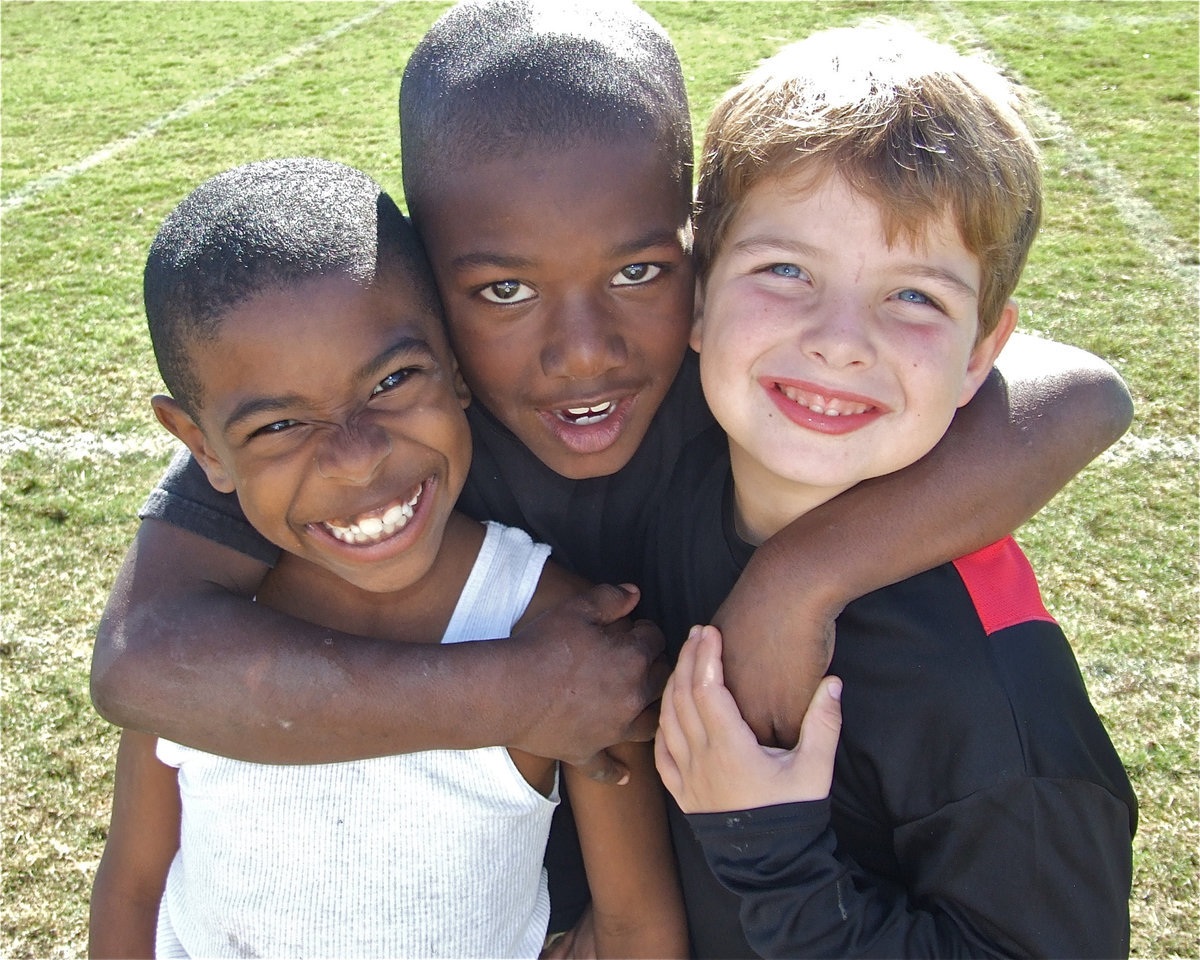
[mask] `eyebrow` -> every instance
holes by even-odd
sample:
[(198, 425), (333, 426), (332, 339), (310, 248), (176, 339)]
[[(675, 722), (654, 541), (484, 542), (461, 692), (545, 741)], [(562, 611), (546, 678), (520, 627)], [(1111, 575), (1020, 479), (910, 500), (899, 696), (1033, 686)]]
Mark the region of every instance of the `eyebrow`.
[[(429, 342), (420, 337), (404, 335), (353, 371), (350, 378), (354, 381), (364, 380), (394, 364), (399, 357), (417, 357), (431, 361), (436, 360), (436, 355)], [(223, 429), (226, 433), (239, 424), (260, 414), (298, 408), (310, 403), (310, 399), (299, 393), (294, 392), (285, 394), (251, 397), (236, 406), (224, 422)]]
[(970, 297), (978, 299), (979, 294), (977, 290), (955, 273), (949, 270), (924, 264), (913, 264), (903, 267), (905, 271), (935, 282), (941, 282), (958, 289)]
[[(816, 257), (821, 255), (821, 250), (801, 241), (765, 235), (758, 235), (745, 238), (734, 243), (731, 248), (731, 252), (754, 254), (761, 251), (776, 250), (808, 257)], [(978, 291), (953, 271), (923, 263), (901, 264), (898, 269), (920, 278), (943, 283), (958, 289), (969, 296), (978, 299)]]
[(822, 251), (818, 248), (798, 240), (767, 235), (753, 235), (736, 241), (731, 247), (731, 252), (744, 253), (756, 253), (760, 251), (775, 250), (798, 254), (807, 257), (816, 257), (821, 255)]
[[(459, 271), (482, 267), (502, 268), (516, 270), (528, 269), (536, 265), (536, 261), (532, 258), (519, 255), (507, 254), (485, 250), (467, 252), (451, 259), (449, 265), (452, 270)], [(679, 236), (677, 231), (666, 229), (656, 229), (645, 234), (617, 244), (609, 249), (609, 256), (616, 258), (635, 255), (646, 249), (662, 246), (679, 246)]]

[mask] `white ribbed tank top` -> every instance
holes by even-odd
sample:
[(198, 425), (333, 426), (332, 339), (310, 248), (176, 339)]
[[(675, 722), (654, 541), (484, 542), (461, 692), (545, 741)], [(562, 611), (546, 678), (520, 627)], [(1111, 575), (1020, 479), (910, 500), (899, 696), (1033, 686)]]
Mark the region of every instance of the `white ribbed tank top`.
[[(183, 810), (180, 849), (172, 862), (160, 911), (157, 957), (537, 957), (546, 933), (549, 905), (542, 859), (558, 789), (547, 799), (522, 779), (505, 748), (428, 752), (334, 764), (281, 766), (243, 763), (160, 740), (157, 756), (177, 769)], [(506, 637), (532, 597), (549, 550), (518, 530), (491, 524), (442, 642)], [(463, 690), (462, 709), (471, 710), (469, 690)]]

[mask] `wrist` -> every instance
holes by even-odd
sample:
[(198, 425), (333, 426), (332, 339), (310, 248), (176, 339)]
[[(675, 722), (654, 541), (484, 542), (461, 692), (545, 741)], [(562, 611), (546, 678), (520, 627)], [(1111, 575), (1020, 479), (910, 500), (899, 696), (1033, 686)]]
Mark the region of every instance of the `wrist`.
[(518, 631), (508, 638), (487, 642), (492, 654), (493, 668), (483, 682), (472, 687), (472, 691), (486, 691), (484, 695), (494, 707), (489, 712), (493, 730), (492, 739), (496, 745), (525, 750), (539, 718), (544, 712), (539, 696), (540, 684), (538, 680), (542, 659), (537, 656), (537, 645), (530, 642)]
[[(789, 527), (761, 545), (750, 560), (745, 572), (767, 580), (779, 576), (786, 580), (790, 606), (793, 612), (812, 622), (833, 622), (849, 602), (862, 594), (853, 592), (853, 580), (840, 566), (843, 550), (822, 550), (813, 556), (810, 547), (818, 542), (802, 534), (798, 527)], [(804, 585), (798, 591), (796, 584)]]

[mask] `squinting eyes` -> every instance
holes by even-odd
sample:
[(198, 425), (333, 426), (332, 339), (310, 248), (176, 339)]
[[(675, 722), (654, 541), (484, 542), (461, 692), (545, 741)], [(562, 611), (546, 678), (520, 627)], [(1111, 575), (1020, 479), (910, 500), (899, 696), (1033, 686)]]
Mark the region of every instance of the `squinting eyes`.
[(631, 285), (645, 283), (655, 278), (662, 273), (662, 266), (650, 263), (635, 263), (623, 267), (612, 279), (611, 284), (616, 285)]
[(769, 268), (770, 272), (781, 277), (793, 279), (801, 279), (804, 275), (803, 271), (797, 266), (793, 264), (782, 263), (773, 265)]
[(284, 432), (297, 424), (299, 421), (291, 420), (281, 420), (267, 424), (252, 431), (248, 438), (252, 439), (256, 437), (276, 435)]
[(405, 382), (416, 372), (414, 368), (406, 368), (394, 372), (383, 379), (372, 389), (372, 396), (391, 390)]

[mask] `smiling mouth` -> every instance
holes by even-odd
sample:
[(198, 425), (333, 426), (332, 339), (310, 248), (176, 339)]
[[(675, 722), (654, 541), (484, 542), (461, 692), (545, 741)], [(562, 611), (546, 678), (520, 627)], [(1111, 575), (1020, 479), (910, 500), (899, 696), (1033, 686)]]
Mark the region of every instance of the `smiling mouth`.
[(842, 398), (827, 396), (802, 390), (790, 385), (775, 383), (776, 389), (791, 401), (817, 414), (831, 417), (859, 415), (878, 409), (873, 405)]
[(353, 545), (367, 545), (381, 542), (405, 528), (414, 515), (415, 509), (426, 488), (423, 481), (411, 496), (404, 500), (399, 500), (384, 508), (366, 513), (349, 520), (323, 521), (319, 525), (332, 536), (342, 542)]
[(577, 426), (586, 426), (603, 422), (613, 413), (617, 405), (615, 401), (609, 400), (592, 405), (573, 407), (553, 410), (553, 414), (562, 422)]

